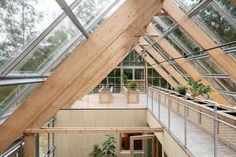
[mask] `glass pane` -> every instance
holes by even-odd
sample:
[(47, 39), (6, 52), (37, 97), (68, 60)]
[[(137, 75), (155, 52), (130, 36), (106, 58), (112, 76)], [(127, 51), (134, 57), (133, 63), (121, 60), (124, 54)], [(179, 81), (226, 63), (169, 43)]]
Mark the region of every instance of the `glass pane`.
[(131, 80), (133, 79), (133, 69), (124, 69), (124, 74), (127, 75), (128, 79)]
[(137, 54), (135, 50), (132, 50), (132, 52), (130, 52), (128, 56), (123, 60), (123, 64), (129, 66), (139, 66), (143, 65), (144, 67), (145, 63), (145, 62), (142, 57)]
[(225, 88), (221, 85), (219, 81), (216, 81), (218, 80), (214, 78), (210, 78), (206, 77), (205, 79), (209, 82), (209, 84), (215, 88), (215, 89), (220, 90), (225, 90)]
[(52, 0), (25, 0), (21, 1), (17, 0), (4, 0), (0, 2), (0, 34), (1, 38), (0, 39), (0, 71), (15, 58), (37, 37), (62, 13), (62, 11), (56, 1)]
[(211, 4), (209, 4), (197, 13), (195, 17), (204, 25), (207, 30), (208, 31), (212, 34), (222, 43), (226, 43), (230, 42), (235, 41), (236, 32), (236, 28), (235, 28), (222, 16), (221, 15)]
[(60, 54), (60, 49), (64, 47), (70, 41), (78, 35), (80, 34), (79, 30), (76, 28), (68, 18), (65, 18), (46, 38), (29, 53), (13, 70), (12, 73), (16, 72), (21, 73), (34, 73), (39, 71), (43, 69), (44, 65), (51, 61), (55, 55), (56, 56), (59, 52)]
[(13, 112), (30, 93), (40, 85), (40, 83), (36, 83), (34, 84), (24, 84), (20, 85), (4, 86), (0, 87), (0, 123), (1, 123)]
[(168, 16), (157, 16), (159, 17), (154, 17), (154, 20), (152, 22), (153, 24), (160, 33), (163, 33), (167, 31), (165, 30), (168, 30), (173, 24), (174, 26), (174, 21)]
[(65, 0), (68, 5), (70, 6), (75, 0)]
[(176, 43), (176, 45), (178, 45), (183, 49), (186, 54), (190, 54), (198, 52), (204, 50), (198, 45), (197, 44), (197, 43), (181, 29), (180, 28), (176, 28), (169, 36), (168, 34), (169, 39)]
[(192, 9), (198, 4), (203, 1), (201, 0), (176, 0), (179, 5), (180, 5), (181, 9), (183, 9), (183, 11), (187, 12)]
[(96, 18), (97, 16), (98, 15), (109, 7), (114, 1), (115, 0), (82, 0), (82, 1), (73, 11), (83, 26), (86, 28), (90, 22)]
[(234, 96), (226, 95), (222, 94), (224, 98), (228, 101), (234, 106), (236, 106), (236, 97)]
[(217, 78), (217, 79), (222, 85), (222, 86), (226, 87), (224, 88), (232, 92), (236, 92), (236, 83), (234, 83), (231, 79), (227, 78)]
[[(173, 32), (166, 37), (166, 38), (171, 45), (184, 57), (188, 58), (187, 54), (188, 55), (193, 54), (203, 50), (194, 40), (181, 29), (180, 28), (176, 28)], [(193, 65), (200, 73), (217, 74), (222, 74), (224, 73), (218, 65), (209, 57), (205, 58), (201, 58), (189, 61), (193, 64)], [(201, 52), (196, 55), (203, 54), (205, 53)], [(189, 57), (191, 57), (190, 55)]]
[(0, 115), (2, 114), (8, 104), (7, 101), (8, 99), (9, 101), (10, 97), (13, 97), (17, 95), (17, 91), (20, 87), (20, 85), (14, 85), (12, 86), (6, 86), (0, 87)]
[(218, 4), (224, 8), (227, 13), (230, 13), (231, 16), (235, 18), (236, 18), (236, 7), (232, 4), (232, 0), (217, 0), (215, 1), (219, 3)]
[(144, 69), (135, 69), (135, 79), (139, 80), (143, 80), (144, 78)]

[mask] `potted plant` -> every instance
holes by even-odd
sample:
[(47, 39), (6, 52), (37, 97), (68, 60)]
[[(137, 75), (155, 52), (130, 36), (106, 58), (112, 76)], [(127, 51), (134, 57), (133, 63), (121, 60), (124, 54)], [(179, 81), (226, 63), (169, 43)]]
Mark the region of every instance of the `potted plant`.
[[(189, 91), (190, 91), (193, 98), (195, 98), (199, 96), (207, 97), (208, 99), (209, 95), (209, 94), (212, 90), (210, 86), (211, 85), (205, 85), (200, 81), (202, 80), (197, 80), (199, 81), (189, 81), (188, 86), (189, 84)], [(199, 102), (203, 104), (205, 103), (201, 102)]]
[(137, 89), (138, 85), (137, 82), (133, 81), (129, 83), (128, 86), (128, 90), (126, 94), (126, 99), (128, 104), (135, 104), (139, 103), (139, 90)]
[(115, 153), (116, 145), (115, 147), (116, 142), (115, 137), (111, 135), (106, 135), (107, 139), (104, 141), (103, 146), (102, 152), (103, 156), (108, 157), (116, 157)]
[(185, 86), (178, 86), (176, 89), (177, 92), (181, 95), (186, 95), (187, 91), (188, 88)]
[(89, 154), (89, 156), (94, 157), (102, 157), (103, 155), (102, 156), (102, 151), (100, 147), (98, 147), (100, 146), (96, 144), (94, 145), (93, 146), (92, 152)]
[(136, 90), (138, 86), (137, 83), (138, 82), (133, 81), (128, 84), (129, 89), (134, 90)]
[(116, 145), (115, 147), (116, 142), (115, 137), (112, 135), (106, 135), (106, 138), (104, 142), (103, 143), (103, 148), (101, 149), (98, 144), (93, 145), (93, 147), (92, 151), (89, 155), (89, 156), (94, 157), (116, 157), (115, 153)]

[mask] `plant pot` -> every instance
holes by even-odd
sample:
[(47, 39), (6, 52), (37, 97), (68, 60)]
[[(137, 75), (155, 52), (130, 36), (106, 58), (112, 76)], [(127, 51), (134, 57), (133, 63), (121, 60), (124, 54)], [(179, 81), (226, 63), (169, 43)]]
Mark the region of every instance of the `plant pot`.
[(194, 99), (196, 100), (193, 100), (194, 102), (199, 104), (204, 105), (209, 104), (203, 101), (199, 100)]
[[(224, 107), (217, 106), (217, 111), (226, 111), (228, 109), (222, 108)], [(206, 106), (214, 110), (214, 105), (208, 105), (210, 106)]]
[(138, 104), (139, 102), (139, 95), (140, 91), (138, 90), (127, 90), (126, 97), (127, 103), (130, 104)]

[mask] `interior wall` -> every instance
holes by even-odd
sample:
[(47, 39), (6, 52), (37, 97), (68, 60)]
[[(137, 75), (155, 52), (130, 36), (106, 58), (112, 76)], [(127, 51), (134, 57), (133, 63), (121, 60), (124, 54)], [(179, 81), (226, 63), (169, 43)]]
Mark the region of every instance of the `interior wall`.
[[(55, 126), (58, 127), (146, 127), (147, 125), (147, 118), (146, 120), (147, 114), (146, 109), (115, 109), (93, 110), (61, 110), (57, 113), (56, 117)], [(88, 157), (88, 155), (91, 151), (94, 144), (98, 144), (101, 145), (105, 138), (106, 133), (85, 133), (81, 134), (75, 133), (70, 133), (65, 134), (59, 133), (61, 134), (55, 134), (55, 139), (54, 139), (56, 147), (55, 153), (55, 157)], [(119, 157), (125, 157), (130, 155), (128, 154), (120, 154), (120, 141), (120, 137), (119, 133), (115, 133), (117, 134), (113, 134), (117, 141), (116, 146), (116, 155)]]

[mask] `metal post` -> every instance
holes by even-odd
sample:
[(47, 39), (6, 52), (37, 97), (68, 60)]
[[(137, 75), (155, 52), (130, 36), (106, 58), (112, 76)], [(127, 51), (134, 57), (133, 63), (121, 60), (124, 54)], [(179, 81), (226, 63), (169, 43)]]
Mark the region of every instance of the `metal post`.
[[(155, 94), (156, 96), (156, 106), (158, 106), (158, 97), (157, 90)], [(158, 115), (158, 110), (157, 112), (156, 115), (157, 113), (156, 118)]]
[(169, 91), (167, 96), (168, 102), (168, 128), (170, 131), (170, 95)]
[(148, 99), (149, 87), (147, 87), (146, 98), (146, 102), (148, 108)]
[(40, 148), (39, 141), (39, 134), (37, 132), (36, 137), (36, 157), (39, 157), (40, 155), (40, 151), (39, 146)]
[(186, 116), (187, 105), (186, 102), (187, 104), (186, 97), (184, 97), (184, 146), (187, 147), (187, 116), (186, 118), (187, 114)]
[(217, 107), (215, 103), (214, 105), (214, 157), (217, 157), (217, 125), (216, 127), (217, 123)]
[(160, 121), (160, 105), (161, 101), (160, 90), (158, 92), (158, 118)]
[(87, 107), (89, 107), (89, 98), (90, 92), (87, 96)]
[(153, 92), (154, 90), (152, 88), (152, 92), (151, 99), (152, 97), (151, 106), (151, 110), (153, 113)]

